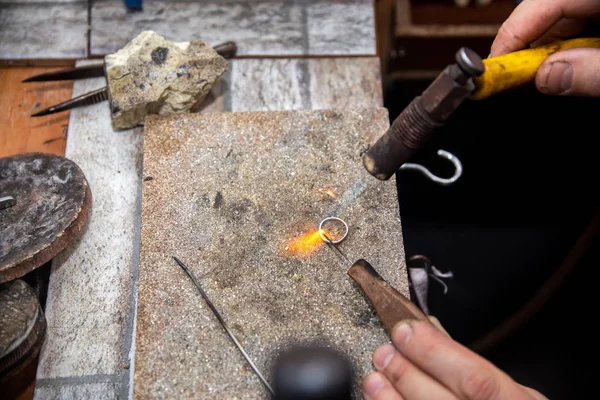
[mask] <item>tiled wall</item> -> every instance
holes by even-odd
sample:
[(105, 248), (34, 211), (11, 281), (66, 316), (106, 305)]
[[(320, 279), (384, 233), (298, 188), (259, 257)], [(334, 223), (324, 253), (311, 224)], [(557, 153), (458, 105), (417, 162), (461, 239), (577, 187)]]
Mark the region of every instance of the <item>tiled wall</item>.
[(143, 11), (128, 11), (122, 0), (41, 0), (35, 1), (0, 0), (0, 60), (47, 59), (72, 59), (101, 56), (117, 51), (143, 30), (152, 29), (170, 40), (183, 41), (200, 39), (212, 45), (234, 39), (239, 45), (239, 55), (251, 56), (344, 55), (376, 55), (373, 0), (330, 1), (326, 0), (291, 1), (255, 0), (205, 0), (189, 1), (145, 0)]

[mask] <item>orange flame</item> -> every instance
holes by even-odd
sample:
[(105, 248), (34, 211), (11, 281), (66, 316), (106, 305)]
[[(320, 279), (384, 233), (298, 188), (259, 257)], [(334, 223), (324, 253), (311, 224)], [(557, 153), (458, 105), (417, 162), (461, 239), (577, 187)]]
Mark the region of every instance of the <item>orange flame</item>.
[(332, 188), (328, 187), (322, 187), (324, 188), (319, 188), (318, 191), (319, 192), (323, 194), (325, 194), (334, 199), (337, 199), (338, 197), (336, 193)]
[(323, 190), (323, 194), (324, 193), (335, 199), (337, 199), (337, 195), (336, 194), (333, 190), (329, 189), (325, 190)]
[(318, 230), (316, 230), (294, 239), (290, 242), (286, 244), (285, 250), (286, 254), (290, 255), (294, 255), (307, 256), (311, 254), (319, 248), (324, 243), (320, 235)]

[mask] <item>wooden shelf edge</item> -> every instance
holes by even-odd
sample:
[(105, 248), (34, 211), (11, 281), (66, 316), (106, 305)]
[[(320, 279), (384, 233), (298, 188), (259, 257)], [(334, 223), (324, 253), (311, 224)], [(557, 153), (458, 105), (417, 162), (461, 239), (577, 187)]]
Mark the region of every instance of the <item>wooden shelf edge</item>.
[(396, 37), (412, 37), (429, 38), (460, 37), (495, 37), (501, 25), (435, 25), (413, 25), (397, 26), (395, 33)]
[(434, 70), (396, 70), (391, 73), (391, 78), (401, 80), (433, 80), (441, 73), (442, 69), (438, 69)]
[[(78, 59), (74, 58), (72, 59), (0, 59), (0, 66), (3, 67), (65, 67), (73, 66)], [(82, 59), (86, 59), (83, 56)]]

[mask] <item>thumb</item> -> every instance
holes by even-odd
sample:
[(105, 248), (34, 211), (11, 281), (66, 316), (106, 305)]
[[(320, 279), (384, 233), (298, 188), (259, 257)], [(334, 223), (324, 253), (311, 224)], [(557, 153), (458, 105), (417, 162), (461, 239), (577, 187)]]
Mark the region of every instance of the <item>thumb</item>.
[(600, 96), (600, 49), (590, 48), (576, 48), (558, 52), (552, 55), (542, 64), (537, 73), (536, 78), (536, 85), (539, 91), (546, 94), (576, 96)]
[(437, 318), (434, 316), (429, 315), (428, 318), (433, 325), (437, 328), (443, 333), (449, 337), (450, 337), (450, 335), (445, 329), (442, 325), (438, 318)]

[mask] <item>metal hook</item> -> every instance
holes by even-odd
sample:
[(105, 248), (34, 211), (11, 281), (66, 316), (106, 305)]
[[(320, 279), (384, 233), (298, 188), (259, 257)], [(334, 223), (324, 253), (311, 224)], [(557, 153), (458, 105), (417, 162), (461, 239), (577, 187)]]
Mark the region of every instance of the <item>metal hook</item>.
[(456, 156), (449, 152), (441, 149), (437, 151), (437, 155), (448, 160), (448, 161), (452, 162), (455, 167), (455, 172), (452, 177), (448, 178), (441, 178), (433, 174), (425, 167), (419, 164), (411, 163), (406, 163), (401, 166), (398, 170), (414, 170), (420, 172), (432, 181), (436, 183), (444, 186), (448, 186), (453, 184), (462, 176), (463, 168), (462, 164)]

